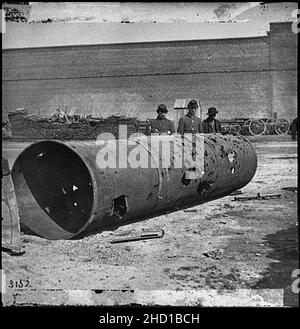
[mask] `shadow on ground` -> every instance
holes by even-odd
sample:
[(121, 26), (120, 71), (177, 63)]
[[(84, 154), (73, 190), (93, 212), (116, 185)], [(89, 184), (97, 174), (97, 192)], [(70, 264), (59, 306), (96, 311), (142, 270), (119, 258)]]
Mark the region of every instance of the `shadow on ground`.
[(295, 269), (299, 269), (299, 243), (298, 238), (299, 234), (297, 226), (293, 226), (286, 229), (278, 231), (274, 234), (270, 234), (266, 235), (265, 239), (269, 247), (274, 249), (266, 256), (274, 261), (269, 264), (267, 269), (264, 273), (264, 277), (256, 284), (251, 288), (262, 289), (284, 289), (284, 306), (299, 306), (299, 294), (293, 293), (291, 287), (295, 278), (292, 278), (292, 273)]

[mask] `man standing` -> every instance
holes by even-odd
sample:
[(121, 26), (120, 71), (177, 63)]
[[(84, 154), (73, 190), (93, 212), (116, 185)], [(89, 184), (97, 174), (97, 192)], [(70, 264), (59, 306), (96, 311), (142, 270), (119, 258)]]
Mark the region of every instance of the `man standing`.
[(174, 123), (173, 121), (166, 118), (166, 114), (168, 113), (168, 110), (165, 104), (160, 104), (158, 107), (157, 111), (158, 115), (156, 119), (151, 122), (150, 127), (150, 133), (169, 134), (175, 133), (175, 128)]
[(208, 118), (203, 121), (203, 132), (206, 133), (219, 133), (221, 130), (221, 125), (220, 121), (215, 118), (217, 113), (218, 113), (217, 109), (214, 107), (210, 107), (207, 114), (208, 116)]
[(188, 104), (187, 109), (188, 107), (188, 112), (184, 117), (180, 118), (177, 131), (179, 134), (184, 135), (184, 133), (191, 133), (193, 134), (202, 132), (202, 123), (200, 118), (195, 115), (195, 112), (198, 107), (198, 104), (196, 100), (191, 100)]

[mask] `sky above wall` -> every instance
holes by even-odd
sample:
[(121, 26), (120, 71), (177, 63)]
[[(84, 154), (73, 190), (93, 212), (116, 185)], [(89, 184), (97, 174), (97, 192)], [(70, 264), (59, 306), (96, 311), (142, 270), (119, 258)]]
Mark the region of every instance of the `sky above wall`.
[(3, 49), (12, 48), (20, 48), (73, 45), (163, 41), (208, 39), (265, 36), (269, 28), (269, 22), (283, 22), (296, 20), (295, 11), (298, 7), (296, 2), (269, 3), (249, 2), (225, 2), (203, 3), (173, 2), (155, 3), (93, 2), (62, 2), (58, 3), (52, 2), (30, 2), (28, 9), (28, 23), (6, 22), (5, 31), (2, 35), (2, 45)]

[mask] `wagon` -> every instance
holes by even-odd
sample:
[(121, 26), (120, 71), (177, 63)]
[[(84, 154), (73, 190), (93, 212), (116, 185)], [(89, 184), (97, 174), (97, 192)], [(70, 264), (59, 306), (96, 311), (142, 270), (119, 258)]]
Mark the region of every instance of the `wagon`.
[(283, 135), (288, 134), (290, 127), (290, 123), (285, 119), (257, 118), (259, 119), (247, 118), (234, 118), (236, 119), (222, 120), (222, 132), (233, 133), (238, 133), (243, 135), (247, 135), (258, 136), (265, 134), (272, 134)]

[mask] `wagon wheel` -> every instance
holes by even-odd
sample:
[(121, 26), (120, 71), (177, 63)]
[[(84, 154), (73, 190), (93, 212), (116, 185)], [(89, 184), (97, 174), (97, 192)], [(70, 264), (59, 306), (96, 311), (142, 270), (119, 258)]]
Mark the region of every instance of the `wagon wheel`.
[(244, 122), (243, 127), (247, 127), (247, 129), (251, 121), (249, 118), (248, 120), (247, 120)]
[(221, 129), (222, 133), (229, 133), (230, 129), (230, 125), (225, 123), (226, 124), (222, 124), (221, 126)]
[(290, 126), (289, 122), (285, 119), (280, 119), (276, 120), (274, 127), (276, 134), (281, 135), (287, 134), (289, 131)]
[(258, 136), (264, 134), (266, 130), (266, 124), (263, 120), (259, 119), (258, 120), (254, 120), (250, 122), (248, 129), (249, 129), (249, 133), (254, 136)]
[(246, 135), (250, 134), (249, 133), (249, 125), (251, 121), (250, 119), (246, 120), (241, 126), (241, 134)]
[(241, 127), (239, 124), (231, 124), (229, 127), (231, 133), (235, 133), (239, 134), (242, 128)]
[(274, 128), (275, 122), (275, 120), (270, 118), (270, 120), (269, 118), (266, 122), (266, 130), (265, 134), (269, 134), (268, 135), (276, 133), (275, 132)]

